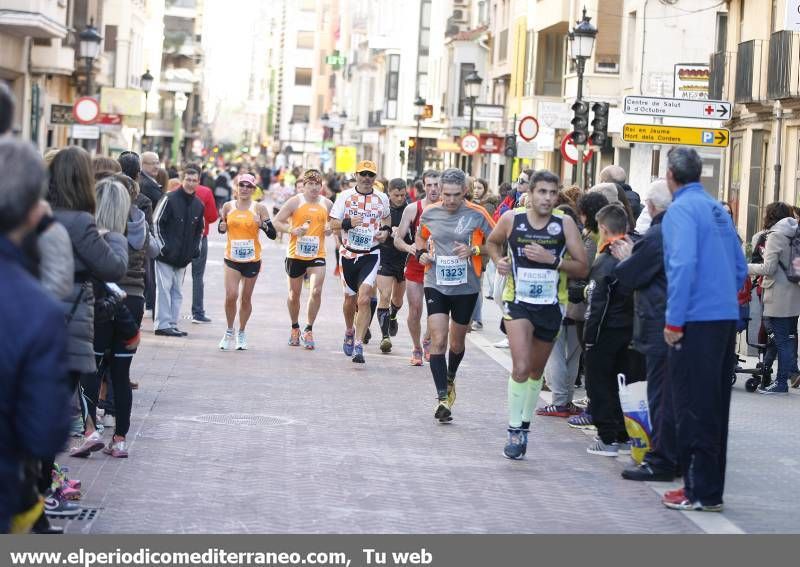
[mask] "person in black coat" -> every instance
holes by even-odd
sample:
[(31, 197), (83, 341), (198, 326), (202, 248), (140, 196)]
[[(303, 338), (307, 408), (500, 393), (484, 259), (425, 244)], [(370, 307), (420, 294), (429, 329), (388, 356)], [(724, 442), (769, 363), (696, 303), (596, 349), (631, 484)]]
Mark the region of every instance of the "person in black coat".
[(155, 335), (179, 337), (189, 334), (177, 328), (182, 298), (181, 287), (186, 266), (200, 254), (201, 239), (204, 226), (204, 205), (194, 194), (200, 179), (199, 167), (187, 166), (183, 172), (181, 187), (169, 193), (159, 201), (154, 214), (153, 225), (155, 235), (160, 251), (155, 263), (156, 294), (155, 319)]
[(620, 261), (613, 273), (622, 284), (636, 290), (633, 347), (646, 357), (648, 404), (652, 428), (651, 439), (651, 448), (640, 465), (627, 468), (622, 473), (623, 478), (642, 481), (673, 481), (677, 465), (674, 413), (671, 396), (666, 386), (666, 375), (668, 348), (663, 336), (665, 321), (667, 285), (663, 254), (662, 219), (673, 198), (665, 181), (657, 181), (651, 186), (646, 204), (653, 223), (642, 238), (634, 244), (628, 239), (615, 242), (612, 246), (612, 253)]
[[(154, 210), (164, 193), (164, 188), (155, 180), (160, 167), (160, 160), (158, 155), (154, 152), (143, 152), (141, 159), (141, 171), (139, 177), (140, 194), (146, 197), (151, 201)], [(148, 257), (145, 267), (145, 309), (150, 310), (154, 310), (155, 304), (156, 286), (155, 281), (155, 268), (154, 259)], [(152, 216), (143, 209), (148, 219), (149, 224), (152, 220)]]

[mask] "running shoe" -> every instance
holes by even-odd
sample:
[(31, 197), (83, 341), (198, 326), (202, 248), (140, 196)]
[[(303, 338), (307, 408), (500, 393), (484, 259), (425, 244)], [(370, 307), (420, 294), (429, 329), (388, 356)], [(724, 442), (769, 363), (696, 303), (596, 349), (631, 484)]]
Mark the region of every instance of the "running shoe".
[(114, 442), (113, 439), (109, 443), (103, 450), (104, 453), (114, 458), (128, 458), (127, 444), (125, 440)]
[(584, 411), (582, 409), (578, 407), (572, 402), (568, 402), (566, 405), (570, 414), (570, 416), (574, 416), (579, 415)]
[(796, 374), (794, 374), (790, 379), (792, 389), (793, 388), (800, 388), (800, 373)]
[(455, 377), (452, 378), (452, 381), (448, 376), (447, 389), (447, 402), (450, 408), (452, 408), (456, 400), (456, 396)]
[(301, 341), (305, 349), (310, 350), (314, 350), (315, 344), (313, 334), (311, 330), (307, 330), (302, 334)]
[(219, 348), (222, 350), (233, 350), (234, 346), (234, 335), (233, 330), (226, 330), (224, 335), (219, 344)]
[(576, 400), (574, 400), (573, 404), (578, 407), (580, 408), (584, 408), (588, 407), (589, 400), (588, 397), (584, 397)]
[(70, 453), (72, 457), (87, 458), (92, 453), (103, 449), (104, 445), (99, 432), (95, 431), (90, 435), (84, 438), (83, 443), (79, 446), (73, 448)]
[(299, 328), (291, 328), (291, 335), (287, 345), (291, 346), (300, 346), (301, 334)]
[(396, 316), (394, 317), (390, 317), (389, 320), (389, 335), (392, 337), (396, 336), (398, 332), (398, 322)]
[(723, 504), (705, 505), (698, 501), (692, 501), (687, 498), (684, 490), (667, 492), (662, 498), (662, 503), (668, 508), (676, 510), (685, 511), (723, 512)]
[(423, 339), (422, 343), (423, 349), (423, 354), (425, 362), (429, 362), (430, 360), (430, 350), (431, 340), (429, 339)]
[(538, 409), (537, 409), (535, 413), (540, 416), (559, 417), (565, 418), (571, 416), (568, 405), (558, 405), (550, 404)]
[(350, 357), (353, 355), (354, 345), (354, 330), (350, 330), (346, 332), (343, 343), (343, 351), (346, 356)]
[(423, 352), (418, 349), (413, 349), (410, 361), (410, 365), (415, 366), (423, 366)]
[(362, 364), (366, 362), (365, 361), (363, 353), (363, 345), (354, 345), (353, 350), (352, 362)]
[(191, 318), (191, 322), (194, 324), (207, 324), (212, 322), (212, 320), (206, 316), (204, 315), (193, 315)]
[(59, 491), (54, 491), (45, 497), (44, 502), (45, 513), (47, 516), (61, 518), (73, 518), (78, 516), (81, 511), (81, 507), (71, 502), (69, 502), (60, 495)]
[(571, 427), (578, 429), (587, 429), (591, 430), (596, 429), (590, 414), (584, 411), (580, 414), (572, 417), (568, 419), (567, 424)]
[(757, 391), (761, 394), (769, 395), (782, 394), (788, 394), (788, 384), (785, 382), (781, 382), (776, 380), (766, 387), (759, 387)]
[(247, 342), (246, 333), (240, 330), (237, 334), (236, 339), (236, 350), (248, 350), (248, 346)]
[(507, 338), (505, 338), (493, 344), (494, 347), (497, 348), (502, 349), (506, 349), (510, 348), (509, 343)]
[(368, 344), (370, 341), (372, 337), (371, 331), (368, 327), (365, 333), (363, 341), (363, 344)]
[(601, 456), (612, 457), (616, 457), (619, 452), (619, 448), (616, 443), (606, 444), (598, 437), (595, 438), (591, 445), (587, 449), (587, 453)]
[(452, 421), (452, 413), (449, 405), (447, 399), (438, 400), (434, 415), (434, 418), (438, 420), (441, 423), (446, 423)]
[(614, 443), (617, 447), (619, 454), (624, 455), (630, 455), (632, 452), (632, 448), (633, 444), (630, 440), (625, 442), (618, 442)]
[(508, 441), (504, 448), (503, 453), (506, 458), (513, 460), (518, 460), (522, 459), (526, 452), (527, 438), (527, 432), (521, 428), (511, 427), (508, 430)]
[(381, 340), (380, 347), (381, 352), (386, 354), (390, 353), (392, 348), (392, 344), (390, 339), (389, 337), (385, 337)]
[(472, 331), (479, 331), (483, 330), (483, 323), (480, 321), (474, 321), (471, 326)]

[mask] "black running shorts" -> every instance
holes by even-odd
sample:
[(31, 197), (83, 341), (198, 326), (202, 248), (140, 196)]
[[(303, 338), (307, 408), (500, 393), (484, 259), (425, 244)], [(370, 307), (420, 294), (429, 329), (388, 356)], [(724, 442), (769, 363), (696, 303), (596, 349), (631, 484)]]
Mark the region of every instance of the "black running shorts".
[(235, 262), (225, 258), (224, 261), (225, 265), (241, 273), (242, 276), (246, 278), (253, 278), (259, 275), (261, 266), (261, 262), (260, 260), (253, 262)]
[(446, 295), (434, 288), (425, 286), (424, 291), (428, 316), (439, 314), (445, 314), (449, 316), (453, 322), (462, 325), (467, 325), (471, 323), (472, 316), (478, 297), (478, 293), (471, 294), (451, 295)]
[(322, 267), (326, 266), (326, 260), (323, 258), (318, 258), (310, 260), (303, 260), (292, 258), (286, 258), (285, 263), (285, 269), (288, 276), (293, 279), (303, 276), (306, 274), (307, 269), (317, 267)]
[(381, 263), (378, 272), (378, 276), (392, 277), (398, 282), (405, 282), (405, 264), (404, 260), (399, 262), (389, 263)]
[(341, 257), (340, 261), (341, 265), (341, 272), (345, 290), (348, 295), (357, 295), (360, 287), (365, 284), (375, 287), (380, 258), (380, 254), (363, 254), (352, 259)]
[(560, 331), (562, 316), (559, 304), (549, 305), (529, 305), (524, 303), (508, 302), (503, 302), (504, 320), (511, 320), (526, 319), (532, 324), (534, 337), (545, 342), (554, 342)]

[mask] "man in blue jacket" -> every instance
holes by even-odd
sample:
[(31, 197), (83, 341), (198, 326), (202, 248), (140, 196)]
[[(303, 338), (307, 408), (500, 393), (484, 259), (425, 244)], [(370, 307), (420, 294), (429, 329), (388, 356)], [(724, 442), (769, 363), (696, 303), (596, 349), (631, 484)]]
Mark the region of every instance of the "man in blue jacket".
[(28, 459), (51, 459), (63, 448), (68, 436), (70, 387), (67, 375), (67, 334), (63, 310), (25, 269), (26, 259), (21, 249), (22, 242), (36, 227), (43, 214), (40, 202), (44, 195), (46, 176), (42, 161), (30, 144), (8, 138), (0, 140), (0, 234), (0, 270), (3, 280), (0, 290), (0, 334), (3, 338), (0, 348), (0, 533), (8, 532), (12, 515), (20, 511), (23, 462)]
[(731, 383), (735, 360), (735, 323), (739, 315), (737, 291), (743, 285), (747, 272), (747, 265), (730, 216), (704, 189), (700, 183), (702, 160), (695, 150), (678, 146), (668, 153), (667, 181), (674, 200), (663, 219), (664, 256), (667, 278), (667, 304), (664, 337), (670, 348), (668, 356), (669, 375), (676, 415), (678, 456), (685, 488), (665, 493), (663, 505), (674, 509), (718, 512), (722, 510), (726, 459)]

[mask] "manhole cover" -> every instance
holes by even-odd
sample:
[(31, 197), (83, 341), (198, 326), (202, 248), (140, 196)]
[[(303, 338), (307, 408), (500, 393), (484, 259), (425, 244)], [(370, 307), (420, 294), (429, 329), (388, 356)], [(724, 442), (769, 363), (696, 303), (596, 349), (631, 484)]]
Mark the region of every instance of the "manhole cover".
[(194, 422), (207, 423), (226, 425), (251, 426), (278, 426), (291, 424), (293, 420), (278, 416), (247, 414), (206, 414), (187, 418), (187, 419)]

